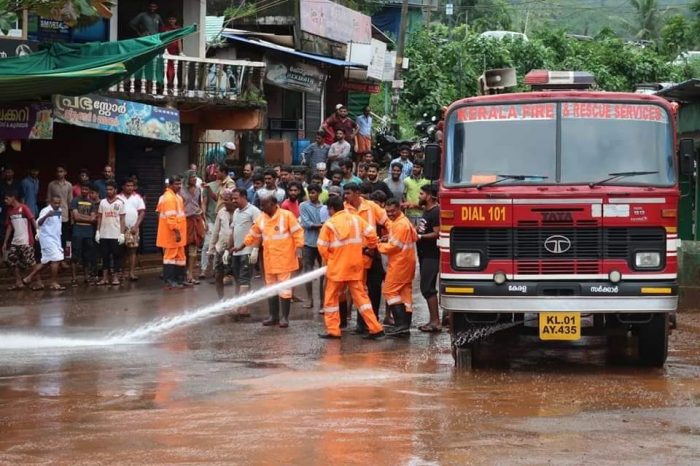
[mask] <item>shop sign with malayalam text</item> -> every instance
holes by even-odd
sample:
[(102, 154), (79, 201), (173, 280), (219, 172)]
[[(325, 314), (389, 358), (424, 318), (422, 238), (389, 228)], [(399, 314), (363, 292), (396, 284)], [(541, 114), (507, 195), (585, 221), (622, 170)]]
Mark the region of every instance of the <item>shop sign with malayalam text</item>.
[(179, 112), (174, 109), (157, 107), (141, 103), (115, 99), (93, 94), (79, 96), (69, 96), (55, 95), (53, 99), (54, 109), (54, 121), (89, 128), (129, 135), (177, 143), (181, 143)]
[(33, 103), (20, 103), (0, 106), (0, 140), (48, 139), (53, 139), (53, 133), (52, 106), (49, 104)]
[(288, 89), (316, 94), (321, 94), (325, 80), (325, 75), (319, 68), (309, 64), (303, 63), (290, 63), (273, 60), (266, 57), (266, 71), (265, 78), (266, 82), (276, 86)]

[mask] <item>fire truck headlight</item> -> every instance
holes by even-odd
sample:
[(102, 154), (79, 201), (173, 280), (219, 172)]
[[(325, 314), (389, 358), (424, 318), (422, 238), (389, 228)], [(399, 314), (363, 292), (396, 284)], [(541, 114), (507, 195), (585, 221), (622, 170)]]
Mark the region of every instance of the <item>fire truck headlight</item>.
[(496, 272), (493, 277), (494, 282), (498, 285), (500, 285), (506, 282), (507, 277), (506, 277), (505, 273), (501, 272)]
[(480, 263), (481, 256), (479, 252), (461, 252), (455, 254), (455, 264), (457, 268), (479, 268), (481, 264)]
[(635, 268), (640, 269), (653, 269), (658, 268), (661, 264), (661, 254), (658, 252), (637, 252), (635, 255)]

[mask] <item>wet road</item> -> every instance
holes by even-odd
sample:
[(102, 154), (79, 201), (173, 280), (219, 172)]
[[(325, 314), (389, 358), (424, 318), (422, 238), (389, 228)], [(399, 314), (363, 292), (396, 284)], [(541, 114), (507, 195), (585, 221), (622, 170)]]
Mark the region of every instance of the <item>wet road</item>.
[[(240, 323), (223, 316), (171, 334), (152, 344), (107, 347), (0, 350), (0, 464), (414, 464), (700, 464), (700, 314), (679, 315), (679, 329), (673, 333), (669, 360), (664, 370), (607, 366), (603, 339), (586, 339), (587, 346), (533, 345), (526, 337), (512, 342), (508, 366), (493, 363), (467, 374), (453, 369), (447, 334), (425, 335), (414, 329), (410, 342), (390, 340), (368, 342), (349, 334), (341, 341), (320, 341), (315, 334), (322, 330), (320, 316), (295, 306), (289, 330), (262, 328), (263, 309), (256, 309), (252, 319)], [(213, 285), (203, 285), (192, 291), (163, 292), (154, 281), (142, 281), (117, 293), (107, 289), (71, 290), (61, 296), (24, 293), (0, 307), (0, 332), (29, 331), (44, 335), (98, 338), (114, 330), (135, 327), (152, 319), (208, 303), (214, 299)], [(425, 321), (426, 310), (419, 305), (414, 323)]]

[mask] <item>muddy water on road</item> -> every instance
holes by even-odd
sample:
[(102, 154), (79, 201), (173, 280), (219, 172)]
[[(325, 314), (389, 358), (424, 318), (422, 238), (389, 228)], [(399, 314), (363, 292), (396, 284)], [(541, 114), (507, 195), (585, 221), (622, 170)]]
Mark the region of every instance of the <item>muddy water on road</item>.
[[(4, 351), (0, 356), (0, 464), (56, 463), (157, 464), (197, 463), (218, 464), (541, 464), (550, 461), (556, 464), (694, 464), (700, 459), (700, 314), (681, 315), (666, 369), (645, 369), (607, 366), (603, 340), (590, 340), (586, 346), (540, 345), (525, 339), (514, 341), (507, 368), (494, 362), (468, 374), (453, 370), (447, 334), (432, 336), (414, 333), (410, 343), (403, 341), (366, 342), (348, 334), (341, 342), (317, 340), (315, 332), (321, 329), (316, 316), (299, 312), (288, 331), (220, 319), (171, 335), (156, 345), (105, 348)], [(112, 325), (90, 314), (76, 317), (76, 325), (87, 319), (106, 328)]]

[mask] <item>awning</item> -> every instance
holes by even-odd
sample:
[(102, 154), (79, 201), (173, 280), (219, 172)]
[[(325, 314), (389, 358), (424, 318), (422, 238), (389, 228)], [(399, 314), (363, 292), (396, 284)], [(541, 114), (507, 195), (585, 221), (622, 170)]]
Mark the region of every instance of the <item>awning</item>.
[(81, 95), (107, 88), (137, 72), (163, 51), (167, 45), (196, 31), (196, 25), (181, 29), (139, 38), (112, 42), (102, 42), (79, 44), (54, 43), (47, 49), (24, 56), (0, 59), (0, 102), (34, 100), (55, 94), (70, 95)]
[(676, 100), (684, 102), (696, 102), (700, 101), (700, 79), (693, 78), (679, 84), (665, 88), (657, 92), (656, 95), (672, 100)]
[(335, 66), (365, 68), (363, 65), (334, 58), (298, 51), (292, 48), (282, 46), (258, 39), (252, 39), (233, 34), (225, 31), (220, 35), (235, 42), (244, 43), (250, 45), (257, 46), (283, 53), (292, 55), (311, 60), (328, 64)]

